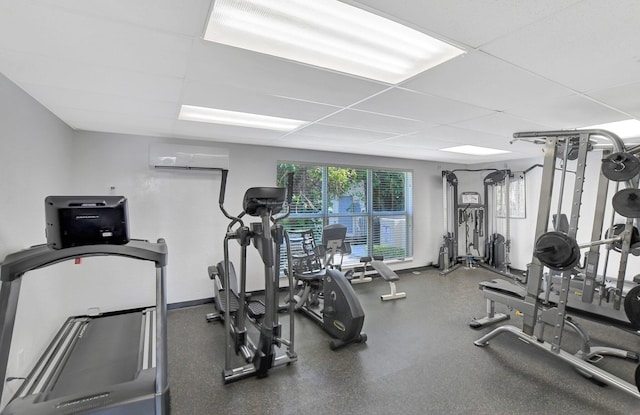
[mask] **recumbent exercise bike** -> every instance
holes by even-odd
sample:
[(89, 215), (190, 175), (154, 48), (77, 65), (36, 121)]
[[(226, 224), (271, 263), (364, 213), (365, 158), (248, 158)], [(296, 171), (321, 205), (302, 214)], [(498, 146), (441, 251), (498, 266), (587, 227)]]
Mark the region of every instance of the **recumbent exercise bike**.
[(312, 229), (299, 232), (290, 231), (289, 236), (291, 243), (291, 258), (296, 286), (300, 288), (298, 293), (294, 296), (295, 310), (304, 314), (326, 331), (334, 339), (330, 342), (330, 346), (333, 350), (354, 342), (363, 343), (367, 341), (367, 335), (361, 332), (363, 326), (365, 314), (355, 292), (346, 277), (338, 268), (333, 266), (334, 256), (342, 254), (341, 249), (345, 246), (346, 226), (339, 224), (325, 226), (322, 235), (322, 245), (317, 247)]

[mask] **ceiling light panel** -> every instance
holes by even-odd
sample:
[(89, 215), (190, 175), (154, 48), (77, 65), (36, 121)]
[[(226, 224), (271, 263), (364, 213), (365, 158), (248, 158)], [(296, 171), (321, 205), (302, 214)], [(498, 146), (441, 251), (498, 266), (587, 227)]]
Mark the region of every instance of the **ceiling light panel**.
[(179, 120), (202, 122), (230, 125), (252, 128), (256, 128), (280, 131), (291, 131), (305, 124), (306, 121), (295, 120), (291, 119), (248, 113), (239, 112), (187, 105), (182, 105), (179, 115)]
[(463, 146), (458, 146), (440, 149), (444, 151), (462, 154), (484, 156), (502, 154), (509, 153), (509, 151), (495, 149), (470, 145), (461, 145)]
[(390, 20), (335, 0), (215, 0), (204, 36), (206, 40), (280, 57), (389, 83), (395, 84), (464, 53), (461, 49)]

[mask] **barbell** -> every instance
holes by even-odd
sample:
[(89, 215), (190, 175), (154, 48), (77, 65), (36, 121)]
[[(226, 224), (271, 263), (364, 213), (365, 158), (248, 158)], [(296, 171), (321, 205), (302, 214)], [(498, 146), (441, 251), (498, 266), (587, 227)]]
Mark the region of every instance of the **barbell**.
[[(542, 264), (553, 270), (562, 271), (573, 269), (580, 262), (580, 249), (606, 244), (612, 244), (616, 249), (618, 246), (621, 250), (621, 242), (624, 238), (624, 225), (615, 225), (612, 237), (580, 244), (572, 237), (563, 232), (557, 231), (551, 231), (543, 233), (536, 241), (535, 245), (534, 254)], [(640, 234), (637, 228), (633, 227), (631, 238), (631, 247), (630, 252), (635, 255), (640, 254)]]

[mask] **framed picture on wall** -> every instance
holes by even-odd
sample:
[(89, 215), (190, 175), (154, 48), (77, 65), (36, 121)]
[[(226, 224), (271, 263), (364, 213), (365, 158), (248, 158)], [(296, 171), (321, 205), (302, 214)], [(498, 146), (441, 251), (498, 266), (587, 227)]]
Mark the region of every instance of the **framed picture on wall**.
[(497, 217), (506, 217), (506, 207), (508, 202), (510, 218), (526, 218), (526, 200), (525, 177), (524, 172), (513, 172), (509, 182), (509, 196), (506, 195), (506, 186), (505, 182), (497, 184), (495, 188), (496, 200)]

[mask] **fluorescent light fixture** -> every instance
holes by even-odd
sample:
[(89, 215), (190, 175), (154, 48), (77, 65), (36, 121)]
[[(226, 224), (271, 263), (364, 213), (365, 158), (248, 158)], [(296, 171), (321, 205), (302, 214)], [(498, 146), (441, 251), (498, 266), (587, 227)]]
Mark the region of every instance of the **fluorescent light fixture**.
[(298, 120), (255, 114), (187, 105), (182, 105), (178, 118), (182, 120), (212, 123), (273, 130), (282, 131), (291, 131), (307, 123), (308, 122)]
[(464, 53), (461, 49), (393, 21), (336, 0), (215, 0), (204, 35), (206, 40), (280, 57), (389, 83), (395, 84)]
[(458, 146), (440, 149), (443, 151), (471, 155), (475, 155), (482, 156), (502, 154), (509, 153), (510, 151), (501, 150), (490, 148), (476, 146), (470, 145), (461, 145), (463, 146)]
[(640, 138), (640, 121), (636, 119), (629, 119), (610, 123), (596, 125), (580, 128), (581, 129), (601, 129), (609, 131), (615, 134), (619, 137), (623, 139), (628, 138)]

